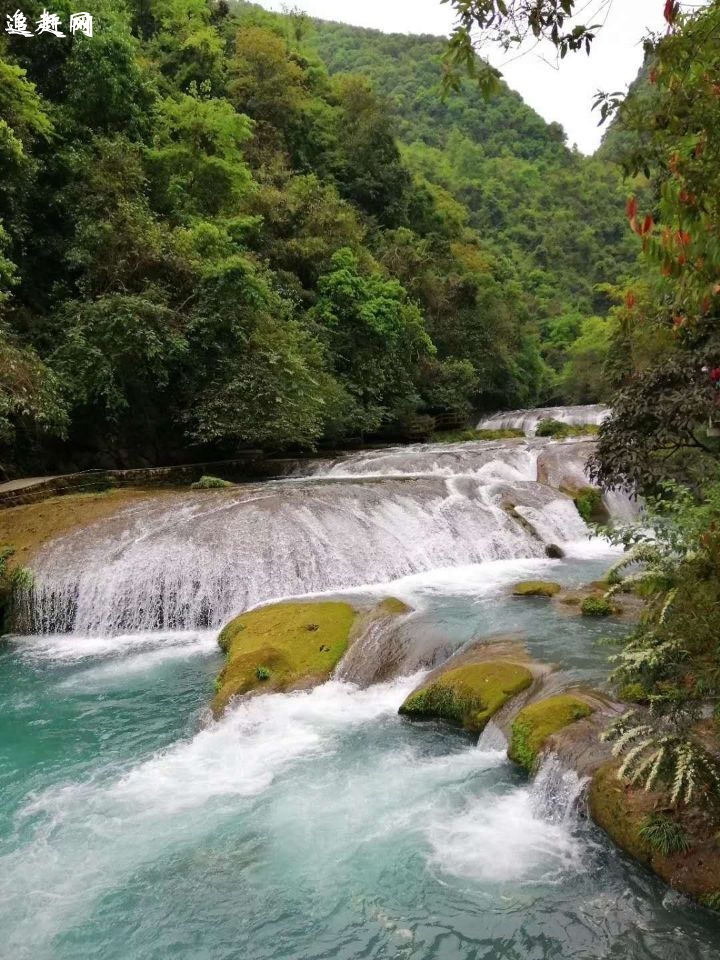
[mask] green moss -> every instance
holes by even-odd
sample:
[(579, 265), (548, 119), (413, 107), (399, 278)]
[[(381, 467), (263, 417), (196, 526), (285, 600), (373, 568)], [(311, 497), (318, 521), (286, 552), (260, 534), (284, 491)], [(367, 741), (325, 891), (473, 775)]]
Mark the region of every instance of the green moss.
[(639, 703), (647, 703), (649, 700), (649, 695), (641, 683), (628, 683), (619, 688), (617, 695), (619, 700), (624, 702)]
[(524, 581), (514, 585), (512, 589), (512, 595), (518, 597), (540, 597), (549, 598), (554, 596), (560, 592), (562, 588), (560, 584), (548, 581)]
[(539, 421), (536, 430), (536, 436), (558, 439), (564, 439), (573, 437), (590, 436), (598, 435), (599, 427), (593, 424), (572, 425), (550, 418)]
[(612, 615), (614, 611), (614, 607), (610, 601), (603, 597), (591, 597), (584, 598), (581, 605), (581, 612), (583, 616), (590, 617), (606, 617)]
[(508, 753), (509, 757), (529, 771), (533, 769), (538, 756), (550, 736), (569, 725), (593, 713), (593, 708), (580, 698), (569, 694), (561, 694), (530, 705), (519, 712), (512, 725), (510, 746)]
[[(653, 852), (640, 833), (641, 825), (650, 810), (632, 803), (623, 783), (617, 778), (617, 765), (611, 762), (600, 768), (593, 777), (589, 794), (590, 811), (592, 818), (611, 838), (621, 848), (641, 862), (649, 863)], [(648, 807), (652, 807), (652, 800), (646, 794)]]
[(262, 686), (263, 691), (281, 691), (327, 680), (347, 649), (351, 632), (357, 616), (356, 612), (347, 602), (329, 602), (282, 603), (252, 611), (233, 620), (222, 631), (217, 640), (228, 658), (220, 677), (220, 687), (212, 703), (214, 713), (219, 716), (233, 696), (246, 694)]
[(387, 597), (375, 609), (378, 615), (382, 616), (391, 615), (396, 616), (406, 614), (412, 611), (412, 608), (403, 601), (394, 597)]
[(191, 485), (191, 489), (198, 490), (224, 488), (233, 486), (233, 484), (220, 478), (212, 476), (202, 476), (199, 481), (196, 482)]
[(491, 430), (489, 429), (476, 431), (476, 439), (489, 441), (507, 439), (523, 438), (526, 435), (522, 429), (512, 428)]
[(411, 694), (402, 705), (399, 713), (417, 720), (440, 719), (474, 732), (481, 732), (491, 717), (511, 698), (531, 685), (532, 673), (522, 665), (505, 661), (491, 661), (459, 667), (443, 674), (433, 682)]
[(433, 433), (430, 439), (431, 442), (456, 443), (475, 441), (482, 440), (484, 441), (520, 438), (525, 436), (524, 431), (516, 429), (484, 430), (477, 430), (470, 428), (447, 431), (440, 431)]
[(587, 523), (603, 523), (608, 521), (608, 515), (603, 500), (602, 494), (599, 489), (592, 487), (585, 487), (576, 492), (574, 497), (574, 501), (578, 511), (583, 519)]

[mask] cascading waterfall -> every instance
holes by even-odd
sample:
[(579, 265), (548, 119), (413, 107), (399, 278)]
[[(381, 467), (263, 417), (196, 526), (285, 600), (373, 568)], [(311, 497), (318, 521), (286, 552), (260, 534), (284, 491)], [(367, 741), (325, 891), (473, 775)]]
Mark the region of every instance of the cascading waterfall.
[(521, 429), (529, 436), (534, 436), (540, 421), (547, 419), (552, 419), (572, 426), (585, 425), (600, 425), (610, 414), (609, 408), (600, 404), (595, 405), (546, 407), (526, 410), (503, 411), (481, 420), (476, 429), (486, 430)]
[[(700, 911), (664, 901), (643, 871), (619, 856), (576, 813), (586, 785), (557, 756), (546, 756), (533, 783), (508, 762), (505, 734), (520, 701), (511, 702), (488, 724), (478, 743), (442, 724), (408, 722), (397, 708), (437, 664), (485, 639), (523, 640), (534, 659), (559, 666), (551, 682), (591, 687), (607, 674), (606, 651), (594, 642), (618, 626), (561, 614), (553, 603), (511, 598), (507, 586), (519, 579), (549, 577), (570, 587), (596, 579), (608, 565), (607, 545), (593, 541), (565, 489), (582, 487), (589, 442), (528, 440), (388, 448), (313, 463), (284, 481), (201, 492), (166, 492), (48, 545), (34, 561), (35, 589), (25, 597), (27, 625), (46, 634), (12, 638), (0, 647), (0, 939), (14, 960), (235, 960), (304, 960), (308, 957), (425, 960), (556, 957), (665, 956), (672, 941), (674, 960), (714, 960), (720, 936)], [(372, 614), (330, 681), (307, 690), (256, 696), (237, 703), (216, 723), (206, 709), (222, 660), (216, 641), (218, 623), (247, 606), (288, 595), (360, 587), (350, 593)], [(407, 602), (410, 613), (385, 617), (377, 600), (391, 596)], [(565, 545), (566, 560), (545, 557), (547, 543)]]
[(532, 785), (531, 796), (533, 809), (537, 814), (556, 822), (565, 822), (574, 817), (582, 803), (588, 784), (588, 778), (580, 776), (565, 764), (557, 754), (550, 753), (543, 757)]
[(274, 598), (353, 587), (390, 580), (432, 569), (522, 557), (543, 557), (546, 544), (583, 540), (588, 533), (571, 500), (559, 492), (564, 477), (581, 477), (589, 444), (535, 441), (491, 444), (426, 445), (369, 452), (309, 466), (311, 476), (211, 493), (190, 492), (152, 500), (50, 544), (34, 561), (35, 584), (23, 601), (25, 630), (41, 633), (72, 630), (82, 634), (117, 634), (135, 631), (218, 626), (234, 613)]

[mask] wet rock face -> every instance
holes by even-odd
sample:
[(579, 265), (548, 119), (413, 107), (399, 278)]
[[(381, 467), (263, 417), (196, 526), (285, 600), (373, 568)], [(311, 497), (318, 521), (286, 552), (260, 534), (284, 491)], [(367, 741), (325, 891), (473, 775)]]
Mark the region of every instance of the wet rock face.
[(432, 658), (434, 649), (430, 643), (426, 648), (421, 644), (422, 637), (415, 637), (412, 627), (406, 626), (412, 609), (403, 602), (395, 598), (387, 598), (357, 619), (352, 631), (349, 648), (335, 670), (334, 676), (338, 679), (366, 687), (418, 669), (421, 664), (413, 662), (426, 650), (427, 657)]
[(666, 855), (651, 845), (643, 834), (643, 825), (665, 807), (665, 798), (656, 793), (648, 793), (642, 789), (632, 789), (617, 778), (617, 762), (609, 761), (596, 772), (589, 791), (589, 805), (592, 818), (610, 837), (620, 847), (637, 860), (645, 864), (672, 887), (716, 909), (720, 892), (720, 845), (717, 839), (718, 825), (717, 814), (712, 815), (695, 808), (682, 808), (671, 812), (671, 820), (684, 833), (687, 849)]

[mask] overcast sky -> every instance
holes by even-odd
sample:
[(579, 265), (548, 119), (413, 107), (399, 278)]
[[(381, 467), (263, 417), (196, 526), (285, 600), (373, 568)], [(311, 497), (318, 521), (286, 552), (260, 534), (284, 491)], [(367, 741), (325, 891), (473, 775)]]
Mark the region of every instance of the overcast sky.
[[(663, 27), (663, 0), (613, 0), (604, 29), (599, 33), (590, 58), (583, 54), (569, 55), (558, 68), (549, 52), (534, 48), (510, 62), (504, 62), (502, 52), (487, 50), (491, 60), (502, 69), (506, 81), (547, 120), (560, 122), (567, 132), (569, 145), (576, 143), (583, 152), (592, 153), (599, 143), (603, 131), (597, 127), (597, 114), (591, 114), (592, 99), (598, 88), (610, 91), (623, 90), (635, 77), (643, 59), (642, 39), (649, 30), (658, 31)], [(438, 0), (286, 0), (286, 6), (298, 6), (312, 16), (375, 28), (387, 32), (447, 34), (452, 26), (452, 11)], [(284, 0), (258, 0), (269, 9), (281, 10)], [(602, 0), (587, 0), (591, 13)], [(553, 63), (543, 59), (543, 52)]]

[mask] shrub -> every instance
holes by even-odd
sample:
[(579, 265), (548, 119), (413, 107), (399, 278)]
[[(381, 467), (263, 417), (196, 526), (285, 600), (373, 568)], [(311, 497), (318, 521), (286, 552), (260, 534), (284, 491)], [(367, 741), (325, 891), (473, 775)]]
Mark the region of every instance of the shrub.
[(579, 490), (574, 499), (578, 512), (586, 523), (595, 522), (601, 522), (607, 519), (604, 510), (602, 494), (599, 489), (592, 487), (587, 487)]
[(551, 418), (547, 418), (540, 421), (537, 426), (536, 431), (536, 436), (541, 437), (549, 437), (553, 438), (567, 435), (568, 425), (560, 421)]
[(191, 485), (191, 489), (198, 490), (224, 488), (233, 486), (233, 484), (220, 478), (212, 476), (202, 476), (199, 481), (196, 482)]
[(269, 680), (271, 675), (271, 671), (267, 667), (263, 666), (257, 666), (255, 671), (256, 677), (259, 681), (265, 681)]
[(665, 814), (653, 814), (643, 820), (639, 829), (639, 836), (644, 840), (656, 851), (666, 857), (676, 853), (686, 852), (691, 846), (688, 837), (682, 826)]
[(590, 424), (573, 425), (549, 418), (540, 421), (536, 429), (536, 436), (558, 439), (587, 436), (596, 436), (599, 431), (598, 425)]
[(609, 600), (604, 597), (586, 597), (581, 604), (581, 612), (583, 616), (592, 617), (603, 617), (610, 616), (613, 612), (613, 607)]

